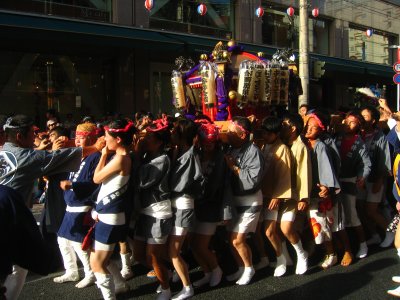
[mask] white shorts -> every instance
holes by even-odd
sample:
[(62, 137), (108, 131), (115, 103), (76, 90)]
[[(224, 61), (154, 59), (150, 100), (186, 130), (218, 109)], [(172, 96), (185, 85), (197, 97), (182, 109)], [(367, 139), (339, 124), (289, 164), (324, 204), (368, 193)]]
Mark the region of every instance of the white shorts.
[(256, 212), (254, 213), (247, 213), (239, 214), (232, 219), (229, 226), (229, 231), (239, 233), (244, 233), (255, 232), (257, 227), (260, 212)]
[(346, 227), (357, 227), (361, 225), (361, 223), (357, 213), (356, 206), (356, 197), (357, 196), (343, 193), (341, 194), (344, 211), (344, 222)]
[(196, 220), (193, 232), (199, 234), (203, 235), (207, 235), (211, 236), (215, 234), (218, 223), (216, 222), (201, 222)]
[(369, 182), (366, 182), (366, 191), (367, 193), (366, 202), (373, 203), (379, 203), (382, 201), (384, 189), (384, 185), (383, 183), (380, 189), (377, 193), (373, 193), (372, 191), (373, 183)]
[(180, 227), (174, 226), (172, 229), (171, 233), (169, 234), (172, 235), (179, 236), (183, 236), (187, 235), (188, 231), (188, 228), (186, 227)]
[(113, 251), (115, 247), (116, 244), (115, 243), (111, 244), (105, 244), (98, 241), (94, 240), (94, 244), (93, 249), (97, 250), (108, 251)]
[(279, 204), (278, 209), (274, 210), (269, 210), (268, 207), (269, 202), (268, 200), (265, 207), (264, 220), (273, 221), (279, 221), (294, 222), (296, 217), (297, 209), (297, 201), (290, 199), (283, 201), (282, 199)]

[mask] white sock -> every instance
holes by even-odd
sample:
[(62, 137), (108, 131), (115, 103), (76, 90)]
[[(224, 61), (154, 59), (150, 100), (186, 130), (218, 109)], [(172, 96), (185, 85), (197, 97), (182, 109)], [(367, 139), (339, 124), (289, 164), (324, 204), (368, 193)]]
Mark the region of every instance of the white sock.
[(245, 267), (242, 275), (238, 281), (237, 280), (236, 284), (241, 285), (247, 285), (251, 280), (255, 273), (253, 266), (249, 266), (251, 267)]
[(292, 245), (296, 252), (298, 256), (301, 255), (303, 255), (305, 251), (304, 250), (302, 246), (302, 243), (300, 239), (299, 240), (297, 244), (292, 244)]
[(218, 265), (216, 268), (212, 270), (211, 276), (210, 278), (209, 285), (212, 287), (216, 286), (220, 283), (222, 276), (223, 273), (220, 267)]
[(400, 258), (400, 248), (397, 248), (397, 254)]
[(280, 256), (277, 256), (277, 266), (279, 265), (286, 264), (286, 260), (284, 256), (284, 255), (281, 254)]

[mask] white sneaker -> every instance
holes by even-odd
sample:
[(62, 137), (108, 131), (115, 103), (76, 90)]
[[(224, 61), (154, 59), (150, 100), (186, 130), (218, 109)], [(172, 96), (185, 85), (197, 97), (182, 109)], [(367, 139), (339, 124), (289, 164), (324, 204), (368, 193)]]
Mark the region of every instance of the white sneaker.
[(364, 244), (360, 244), (359, 250), (358, 251), (356, 255), (357, 258), (361, 259), (365, 258), (368, 254), (368, 248), (365, 243)]
[(386, 232), (385, 237), (385, 238), (381, 244), (379, 245), (381, 248), (385, 248), (389, 247), (393, 244), (395, 236), (395, 234), (391, 232)]
[(283, 276), (286, 272), (286, 260), (284, 255), (282, 255), (277, 258), (276, 267), (274, 271), (274, 277), (279, 277)]
[(77, 273), (72, 273), (68, 274), (66, 273), (61, 276), (53, 278), (53, 282), (57, 283), (74, 282), (78, 281), (79, 279), (79, 274)]
[(307, 252), (305, 252), (300, 255), (298, 255), (296, 267), (296, 274), (301, 275), (305, 273), (308, 269), (308, 256)]
[(92, 273), (92, 275), (84, 277), (80, 282), (75, 285), (76, 288), (83, 288), (88, 287), (94, 284), (96, 280), (95, 276)]
[(335, 254), (329, 254), (331, 255), (326, 255), (324, 259), (321, 263), (320, 266), (324, 269), (326, 269), (333, 266), (338, 262), (338, 258), (337, 257)]
[(163, 286), (159, 285), (156, 290), (157, 295), (158, 294), (162, 292), (162, 287)]
[(134, 275), (130, 267), (124, 267), (120, 272), (122, 277), (126, 280), (127, 280), (131, 279)]
[(171, 291), (169, 288), (165, 290), (161, 289), (160, 293), (158, 293), (158, 295), (156, 299), (157, 300), (167, 300), (171, 299)]
[(400, 287), (395, 288), (397, 289), (389, 290), (387, 292), (388, 294), (398, 297), (400, 297)]
[(244, 268), (242, 267), (240, 267), (237, 272), (234, 273), (230, 275), (226, 276), (226, 280), (230, 282), (235, 281), (237, 281), (242, 275), (244, 271)]
[(254, 268), (257, 272), (257, 270), (260, 270), (268, 266), (269, 265), (269, 261), (268, 257), (261, 257), (259, 262), (255, 265), (254, 264)]
[(221, 281), (223, 273), (223, 272), (219, 266), (218, 267), (213, 270), (212, 270), (211, 274), (210, 283), (209, 282), (210, 287), (214, 287), (218, 285)]
[(207, 273), (205, 273), (203, 277), (200, 279), (194, 282), (193, 285), (195, 287), (199, 287), (203, 286), (207, 284), (209, 284), (211, 276), (211, 272)]
[(368, 246), (371, 245), (380, 244), (382, 241), (379, 235), (377, 234), (373, 234), (371, 238), (366, 241), (366, 242)]
[(253, 267), (245, 267), (244, 271), (242, 275), (238, 281), (235, 283), (238, 285), (245, 285), (249, 284), (251, 280), (255, 273), (255, 271)]
[(183, 287), (183, 289), (177, 294), (173, 297), (170, 299), (175, 300), (181, 300), (191, 298), (194, 294), (194, 290), (192, 286), (191, 285), (189, 286)]
[(393, 282), (400, 283), (400, 276), (393, 276), (392, 279)]

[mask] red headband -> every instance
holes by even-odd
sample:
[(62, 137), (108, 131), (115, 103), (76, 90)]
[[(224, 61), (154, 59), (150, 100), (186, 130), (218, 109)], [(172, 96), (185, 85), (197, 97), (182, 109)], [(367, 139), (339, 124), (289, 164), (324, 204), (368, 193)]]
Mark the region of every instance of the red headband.
[(96, 136), (97, 134), (97, 130), (94, 130), (90, 132), (86, 131), (76, 131), (75, 135), (78, 136)]
[(217, 126), (211, 123), (202, 123), (198, 131), (199, 131), (199, 135), (203, 141), (204, 140), (206, 142), (214, 142), (218, 140), (219, 138), (219, 130)]
[(104, 126), (104, 129), (107, 131), (111, 132), (120, 133), (120, 132), (125, 133), (129, 131), (134, 125), (132, 121), (129, 121), (127, 125), (124, 128), (120, 129), (109, 128), (108, 126)]
[(323, 130), (325, 130), (326, 129), (322, 122), (316, 114), (310, 113), (312, 114), (307, 115), (309, 119), (308, 120), (311, 118), (314, 118), (317, 122), (318, 126)]
[(168, 123), (166, 119), (158, 119), (154, 121), (153, 121), (152, 125), (148, 126), (146, 129), (146, 131), (151, 132), (157, 132), (168, 129)]
[(251, 133), (239, 124), (237, 122), (231, 121), (231, 123), (235, 125), (237, 127), (243, 132), (247, 134), (249, 133)]

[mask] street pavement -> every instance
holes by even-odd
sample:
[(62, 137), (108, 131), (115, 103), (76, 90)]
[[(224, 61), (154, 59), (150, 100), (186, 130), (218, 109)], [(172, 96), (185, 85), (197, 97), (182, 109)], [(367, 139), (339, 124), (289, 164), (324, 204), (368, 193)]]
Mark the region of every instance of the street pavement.
[[(246, 286), (237, 286), (224, 280), (218, 287), (212, 289), (206, 288), (196, 289), (194, 299), (208, 299), (212, 300), (233, 299), (281, 299), (300, 300), (321, 299), (325, 300), (336, 299), (395, 299), (388, 295), (386, 291), (397, 287), (396, 283), (391, 281), (391, 276), (400, 275), (400, 261), (395, 248), (381, 249), (377, 246), (371, 246), (369, 255), (365, 259), (359, 260), (348, 267), (337, 265), (327, 270), (322, 270), (317, 266), (322, 257), (322, 251), (317, 247), (310, 259), (310, 269), (305, 275), (295, 275), (295, 267), (289, 267), (285, 276), (281, 278), (273, 278), (273, 268), (269, 267), (257, 272), (250, 284)], [(52, 279), (62, 274), (61, 271), (42, 278), (35, 274), (28, 274), (27, 281), (19, 298), (28, 300), (43, 299), (59, 300), (68, 299), (102, 299), (100, 291), (94, 286), (83, 289), (74, 288), (75, 283), (55, 284)], [(156, 299), (155, 291), (158, 285), (156, 281), (146, 277), (147, 269), (139, 265), (133, 267), (135, 277), (128, 281), (131, 290), (124, 294), (118, 295), (116, 299)], [(225, 272), (232, 272), (234, 267), (229, 252), (224, 244), (223, 239), (217, 232), (216, 244), (222, 249), (218, 258)], [(193, 282), (203, 276), (198, 268), (189, 255), (187, 259), (191, 262), (191, 278)], [(34, 216), (38, 218), (43, 205), (35, 205), (33, 209)], [(181, 288), (180, 283), (172, 283), (171, 288), (173, 293), (179, 292)], [(120, 265), (119, 255), (115, 255), (114, 259)], [(289, 247), (289, 251), (294, 258), (293, 249)], [(81, 276), (83, 276), (83, 272), (80, 268)]]
[[(400, 275), (400, 261), (394, 248), (382, 250), (377, 247), (371, 249), (370, 255), (366, 258), (357, 262), (346, 268), (338, 265), (328, 270), (321, 270), (314, 261), (309, 271), (304, 276), (294, 275), (294, 267), (289, 268), (286, 276), (279, 278), (273, 278), (273, 268), (268, 267), (257, 272), (251, 283), (246, 286), (239, 286), (223, 281), (221, 285), (213, 289), (204, 288), (196, 289), (194, 299), (253, 299), (372, 299), (394, 299), (385, 292), (398, 286), (390, 280), (393, 275)], [(58, 300), (67, 299), (101, 299), (100, 291), (94, 286), (83, 289), (74, 288), (74, 283), (55, 284), (51, 279), (62, 272), (45, 277), (29, 274), (26, 284), (19, 299), (54, 299)], [(139, 266), (133, 266), (136, 276), (127, 282), (132, 289), (124, 294), (118, 295), (117, 299), (156, 299), (157, 282), (146, 277), (147, 270)], [(201, 276), (200, 271), (196, 268), (191, 271), (191, 278), (195, 280)], [(179, 284), (172, 284), (172, 292), (177, 292), (182, 288)]]

